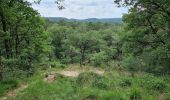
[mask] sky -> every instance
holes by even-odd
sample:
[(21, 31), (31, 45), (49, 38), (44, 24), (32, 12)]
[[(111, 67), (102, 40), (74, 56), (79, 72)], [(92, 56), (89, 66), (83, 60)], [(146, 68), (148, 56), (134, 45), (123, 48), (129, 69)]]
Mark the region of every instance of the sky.
[[(66, 0), (64, 1), (64, 5), (65, 9), (61, 10), (60, 11), (57, 7), (57, 4), (54, 3), (55, 0), (41, 0), (43, 1), (39, 4), (33, 4), (32, 7), (38, 11), (43, 17), (58, 17), (73, 18), (78, 19), (95, 18), (118, 18), (122, 17), (122, 15), (128, 12), (127, 8), (118, 8), (115, 3), (114, 5), (114, 0)], [(31, 1), (33, 0), (29, 0), (27, 1)]]

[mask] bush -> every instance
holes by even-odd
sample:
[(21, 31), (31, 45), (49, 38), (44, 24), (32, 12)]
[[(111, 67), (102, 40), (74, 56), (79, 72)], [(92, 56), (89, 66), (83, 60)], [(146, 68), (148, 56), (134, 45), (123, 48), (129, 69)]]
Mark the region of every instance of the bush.
[(170, 100), (170, 94), (166, 94), (165, 99), (166, 100)]
[(123, 87), (130, 86), (132, 85), (131, 79), (127, 78), (123, 78), (119, 84), (119, 85)]
[(91, 95), (93, 94), (89, 95), (82, 100), (99, 100), (99, 97), (95, 95)]
[(51, 62), (50, 64), (52, 68), (57, 68), (55, 67), (60, 68), (65, 68), (65, 65), (60, 63), (61, 62)]
[(108, 94), (108, 91), (105, 95), (104, 93), (103, 100), (125, 100), (124, 93), (122, 95), (120, 92), (116, 91), (117, 92), (109, 92)]
[(19, 82), (17, 80), (13, 79), (7, 79), (9, 80), (4, 80), (1, 82), (0, 83), (0, 96), (4, 95), (4, 93), (8, 91), (17, 87)]
[(99, 75), (95, 73), (91, 72), (83, 72), (85, 73), (81, 73), (78, 77), (76, 81), (78, 85), (83, 86), (92, 86), (97, 85), (97, 87), (101, 87), (99, 86), (104, 87), (105, 87), (104, 83), (103, 83), (100, 81), (101, 82), (97, 81), (102, 79), (102, 76)]
[(71, 58), (70, 57), (66, 57), (66, 58), (61, 59), (61, 63), (66, 64), (70, 64), (71, 62)]
[(87, 88), (80, 89), (80, 91), (77, 91), (81, 93), (77, 96), (79, 97), (75, 99), (78, 100), (101, 100), (100, 95), (100, 91), (97, 89), (89, 87), (85, 87)]
[(93, 87), (96, 87), (100, 89), (107, 89), (108, 87), (107, 82), (109, 82), (105, 79), (107, 78), (102, 77), (100, 78), (95, 80), (92, 84)]
[(136, 88), (131, 90), (129, 100), (142, 100), (141, 92), (137, 89)]
[(130, 56), (126, 58), (123, 60), (123, 67), (132, 73), (132, 75), (136, 72), (140, 70), (141, 63), (139, 59), (137, 58), (132, 57), (134, 56)]
[(101, 66), (103, 64), (107, 63), (108, 59), (108, 55), (105, 54), (105, 52), (101, 52), (99, 53), (93, 54), (93, 55), (90, 60), (91, 60), (91, 64), (97, 67), (97, 66)]
[(60, 63), (61, 62), (54, 61), (53, 62), (49, 62), (40, 64), (40, 68), (43, 70), (46, 70), (51, 67), (52, 68), (65, 68), (65, 65)]
[(160, 80), (156, 80), (152, 82), (152, 86), (151, 87), (155, 90), (163, 91), (166, 87), (166, 83), (164, 81)]
[(153, 76), (151, 77), (147, 75), (148, 76), (143, 77), (141, 83), (143, 88), (144, 87), (149, 88), (150, 89), (159, 91), (163, 91), (167, 86), (165, 82), (166, 81), (164, 81)]

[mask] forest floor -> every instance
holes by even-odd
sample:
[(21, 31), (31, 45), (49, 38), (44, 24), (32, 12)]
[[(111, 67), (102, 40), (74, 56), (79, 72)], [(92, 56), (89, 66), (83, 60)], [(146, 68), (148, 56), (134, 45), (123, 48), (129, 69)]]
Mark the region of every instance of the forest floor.
[(75, 64), (73, 65), (69, 65), (65, 68), (52, 68), (40, 71), (30, 78), (25, 82), (20, 84), (17, 89), (11, 90), (10, 91), (6, 93), (5, 97), (0, 98), (0, 100), (170, 100), (170, 80), (169, 76), (159, 77), (150, 74), (139, 72), (135, 74), (135, 77), (132, 77), (130, 72), (124, 71), (120, 71), (115, 68), (103, 68), (88, 66), (78, 67), (80, 66)]

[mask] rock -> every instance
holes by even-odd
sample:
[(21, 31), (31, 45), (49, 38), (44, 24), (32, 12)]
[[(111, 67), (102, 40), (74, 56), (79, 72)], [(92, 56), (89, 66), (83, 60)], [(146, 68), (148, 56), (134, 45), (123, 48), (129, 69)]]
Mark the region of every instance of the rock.
[(45, 74), (45, 76), (44, 81), (50, 83), (51, 83), (56, 80), (56, 73), (52, 72), (48, 74)]

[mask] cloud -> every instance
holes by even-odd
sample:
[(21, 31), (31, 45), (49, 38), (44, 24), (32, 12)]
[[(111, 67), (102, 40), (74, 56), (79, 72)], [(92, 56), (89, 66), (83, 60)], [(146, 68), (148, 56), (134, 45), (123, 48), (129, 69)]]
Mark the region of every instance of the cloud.
[(58, 10), (57, 6), (58, 5), (54, 3), (54, 0), (43, 0), (40, 5), (36, 4), (34, 4), (32, 5), (34, 9), (38, 10), (38, 11), (42, 16), (47, 17), (58, 17), (75, 18), (79, 19), (92, 18), (115, 18), (122, 17), (123, 13), (127, 13), (127, 9), (125, 8), (117, 8), (113, 1), (114, 0), (65, 0), (64, 5), (66, 9), (62, 10)]

